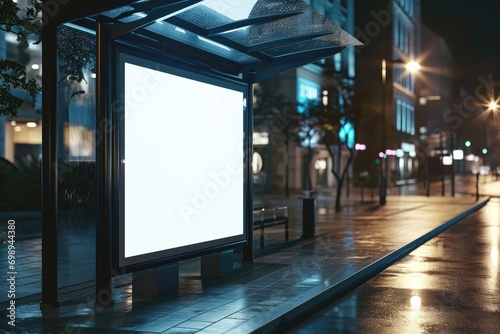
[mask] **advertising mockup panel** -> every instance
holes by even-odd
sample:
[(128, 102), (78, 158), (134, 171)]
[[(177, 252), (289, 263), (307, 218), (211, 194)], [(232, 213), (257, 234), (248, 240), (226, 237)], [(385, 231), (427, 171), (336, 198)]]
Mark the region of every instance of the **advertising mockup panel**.
[(186, 254), (201, 253), (246, 241), (244, 197), (245, 190), (244, 159), (244, 144), (246, 108), (246, 85), (203, 75), (171, 67), (124, 53), (119, 53), (118, 84), (118, 97), (123, 103), (123, 115), (119, 117), (120, 129), (120, 199), (119, 203), (118, 264), (119, 268), (130, 267), (147, 262), (174, 260)]

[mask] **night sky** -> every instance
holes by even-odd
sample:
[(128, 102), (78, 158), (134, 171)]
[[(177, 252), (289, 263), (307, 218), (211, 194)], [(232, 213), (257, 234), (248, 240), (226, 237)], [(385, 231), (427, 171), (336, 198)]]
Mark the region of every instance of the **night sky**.
[(492, 73), (500, 79), (500, 0), (422, 0), (422, 21), (445, 39), (452, 50), (457, 64), (464, 72), (465, 80), (472, 80), (480, 75), (486, 75)]

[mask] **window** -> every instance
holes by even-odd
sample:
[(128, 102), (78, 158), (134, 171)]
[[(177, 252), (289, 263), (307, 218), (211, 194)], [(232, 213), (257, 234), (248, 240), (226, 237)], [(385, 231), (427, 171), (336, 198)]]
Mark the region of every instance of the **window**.
[(401, 100), (399, 99), (397, 99), (397, 106), (396, 111), (397, 109), (396, 116), (396, 127), (398, 131), (401, 131), (401, 127), (402, 111), (402, 107)]
[(399, 65), (394, 67), (393, 71), (394, 75), (393, 80), (397, 83), (403, 87), (409, 92), (414, 93), (414, 75), (410, 72), (401, 66)]
[(402, 126), (401, 130), (402, 132), (406, 132), (407, 116), (407, 106), (406, 102), (403, 102), (402, 105)]
[(396, 130), (413, 135), (415, 134), (415, 108), (410, 102), (406, 100), (401, 98), (397, 98), (396, 103)]
[(407, 25), (406, 27), (403, 21), (396, 19), (394, 21), (394, 44), (404, 53), (408, 55), (410, 50), (410, 40), (412, 40), (411, 35), (410, 29), (408, 29)]
[(415, 10), (414, 0), (399, 0), (399, 4), (402, 9), (411, 17), (415, 16), (414, 15), (414, 8)]
[(411, 105), (409, 104), (407, 104), (407, 122), (406, 131), (407, 133), (411, 133), (412, 131), (413, 118)]
[(334, 68), (336, 72), (341, 72), (342, 70), (342, 53), (340, 52), (333, 56), (334, 64)]
[(415, 107), (412, 105), (410, 105), (410, 117), (411, 121), (410, 126), (410, 134), (413, 135), (415, 134)]
[(399, 45), (400, 27), (400, 22), (397, 16), (393, 16), (394, 18), (394, 37), (393, 44), (398, 46)]

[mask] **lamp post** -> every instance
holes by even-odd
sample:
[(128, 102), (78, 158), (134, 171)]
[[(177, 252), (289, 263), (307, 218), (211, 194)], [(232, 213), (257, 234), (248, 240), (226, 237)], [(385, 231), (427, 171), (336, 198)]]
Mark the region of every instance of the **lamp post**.
[[(386, 205), (387, 185), (387, 172), (388, 168), (387, 164), (386, 143), (386, 96), (387, 74), (387, 68), (388, 62), (384, 57), (381, 62), (382, 88), (382, 141), (381, 139), (382, 147), (381, 154), (380, 158), (384, 160), (380, 164), (379, 192), (379, 205)], [(421, 66), (417, 62), (413, 61), (406, 63), (401, 60), (388, 61), (390, 65), (404, 65), (408, 71), (413, 73), (419, 70)]]
[(490, 101), (490, 104), (489, 102), (488, 106), (491, 111), (497, 111), (499, 107), (498, 103), (496, 102), (498, 101)]
[(379, 157), (384, 160), (382, 160), (380, 166), (379, 189), (379, 205), (386, 205), (387, 184), (386, 173), (387, 168), (386, 163), (386, 156), (385, 152), (386, 144), (385, 122), (386, 112), (386, 92), (385, 94), (386, 86), (387, 63), (385, 59), (382, 59), (382, 142), (381, 140), (382, 147), (381, 152), (382, 156)]
[(443, 136), (447, 133), (443, 132), (440, 132), (440, 145), (441, 157), (440, 161), (441, 179), (441, 188), (442, 196), (445, 196), (445, 169), (443, 160), (444, 158), (444, 147)]

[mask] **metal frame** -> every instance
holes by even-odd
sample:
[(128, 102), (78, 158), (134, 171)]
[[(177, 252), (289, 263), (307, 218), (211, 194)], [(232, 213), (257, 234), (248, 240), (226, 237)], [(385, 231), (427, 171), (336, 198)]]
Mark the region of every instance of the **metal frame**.
[[(244, 243), (248, 236), (247, 225), (251, 225), (251, 221), (247, 217), (247, 211), (252, 209), (248, 205), (249, 201), (248, 180), (252, 180), (252, 175), (250, 169), (244, 167), (243, 202), (243, 218), (244, 229), (242, 236), (232, 237), (204, 242), (207, 246), (195, 245), (182, 246), (183, 253), (169, 255), (169, 253), (178, 253), (173, 250), (159, 251), (154, 256), (147, 254), (138, 256), (144, 259), (139, 263), (120, 265), (120, 258), (124, 255), (116, 251), (119, 247), (123, 246), (122, 241), (124, 232), (123, 227), (123, 204), (124, 194), (122, 186), (125, 184), (123, 164), (113, 166), (112, 191), (107, 191), (118, 195), (110, 205), (114, 214), (112, 238), (115, 252), (112, 257), (112, 270), (119, 273), (123, 273), (157, 267), (193, 257), (230, 248), (234, 248)], [(140, 49), (115, 43), (113, 47), (115, 63), (117, 81), (124, 82), (121, 71), (116, 68), (121, 66), (123, 62), (129, 61), (134, 64), (135, 59), (141, 59), (148, 63), (155, 63), (163, 65), (160, 71), (167, 70), (167, 73), (181, 76), (190, 75), (189, 79), (205, 82), (222, 87), (233, 87), (243, 93), (248, 102), (249, 94), (248, 85), (242, 80), (235, 80), (232, 76), (210, 75), (205, 71), (194, 69), (187, 64), (173, 63), (176, 67), (172, 66), (172, 60), (167, 57), (160, 57), (153, 54), (145, 53)], [(113, 111), (109, 117), (113, 117), (110, 128), (113, 128), (114, 141), (112, 145), (113, 156), (112, 161), (118, 164), (124, 157), (124, 120), (121, 114)], [(243, 141), (245, 152), (247, 148), (245, 142), (252, 137), (249, 126), (251, 122), (248, 107), (243, 108), (244, 114), (242, 128), (246, 137)], [(112, 82), (108, 82), (115, 95), (113, 100), (122, 95), (122, 88)], [(248, 156), (244, 157), (245, 167), (248, 160)], [(222, 241), (226, 240), (223, 245), (219, 245)], [(244, 241), (240, 240), (243, 236)]]
[(103, 131), (102, 140), (97, 143), (96, 160), (97, 221), (96, 230), (96, 305), (107, 307), (113, 305), (111, 289), (111, 258), (112, 252), (111, 247), (111, 227), (116, 215), (113, 209), (114, 193), (113, 170), (113, 146), (114, 142), (112, 136), (114, 131), (110, 131), (114, 125), (112, 121), (111, 98), (112, 85), (111, 74), (112, 69), (110, 65), (112, 57), (111, 52), (110, 25), (106, 23), (99, 23), (97, 31), (97, 99), (96, 122), (99, 126), (99, 131)]
[(57, 25), (49, 21), (43, 28), (42, 36), (45, 41), (43, 45), (44, 55), (42, 61), (43, 68), (52, 69), (46, 72), (43, 77), (44, 89), (42, 104), (43, 111), (42, 118), (43, 125), (42, 130), (42, 153), (43, 157), (42, 164), (42, 278), (42, 300), (40, 306), (42, 313), (59, 307), (57, 292), (58, 279), (57, 274), (58, 267), (57, 262), (57, 208), (58, 196), (57, 133), (57, 64)]

